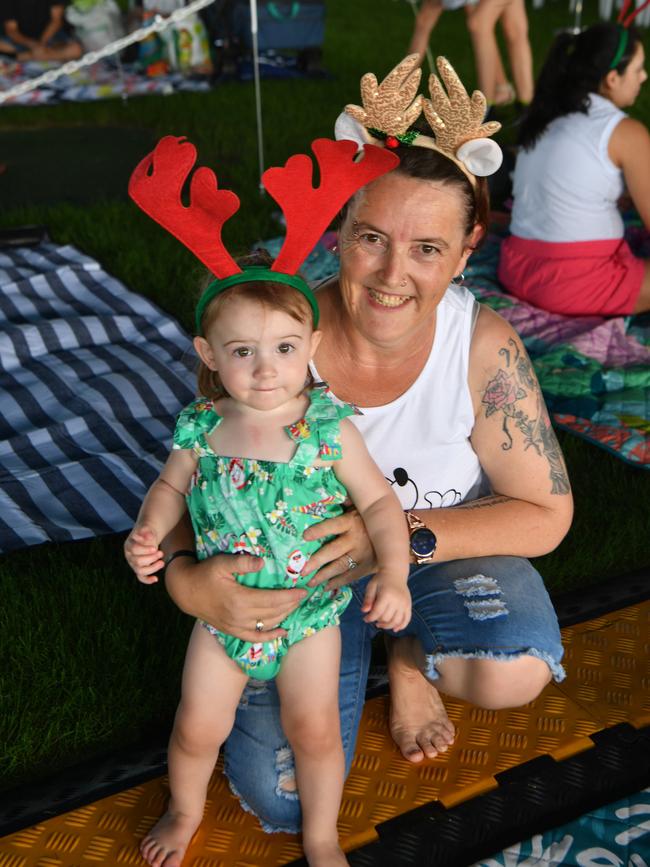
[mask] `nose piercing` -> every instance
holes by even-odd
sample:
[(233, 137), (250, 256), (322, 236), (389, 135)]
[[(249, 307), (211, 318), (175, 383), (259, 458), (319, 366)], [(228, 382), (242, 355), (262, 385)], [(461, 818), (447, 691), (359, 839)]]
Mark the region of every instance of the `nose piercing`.
[(407, 284), (407, 281), (405, 277), (400, 283), (400, 288), (405, 288)]

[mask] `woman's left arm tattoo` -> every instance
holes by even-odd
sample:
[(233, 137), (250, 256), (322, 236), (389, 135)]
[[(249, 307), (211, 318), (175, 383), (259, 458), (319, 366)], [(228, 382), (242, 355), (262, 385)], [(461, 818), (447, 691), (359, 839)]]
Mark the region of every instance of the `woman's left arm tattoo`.
[[(506, 438), (500, 447), (505, 451), (511, 450), (513, 443), (509, 425), (513, 425), (524, 435), (524, 449), (532, 448), (549, 463), (552, 494), (569, 494), (570, 487), (562, 453), (556, 437), (536, 378), (529, 358), (514, 339), (510, 338), (506, 347), (502, 347), (499, 351), (505, 362), (505, 369), (500, 369), (487, 386), (482, 399), (485, 409), (486, 418), (499, 411), (503, 414), (502, 429)], [(537, 406), (537, 417), (532, 417), (518, 406), (518, 402), (534, 393)]]

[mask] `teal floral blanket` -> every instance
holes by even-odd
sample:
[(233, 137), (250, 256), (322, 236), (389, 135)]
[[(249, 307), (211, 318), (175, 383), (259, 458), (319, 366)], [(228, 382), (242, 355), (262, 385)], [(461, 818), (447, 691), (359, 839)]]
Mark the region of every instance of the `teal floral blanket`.
[(477, 862), (471, 867), (646, 867), (650, 858), (650, 788), (616, 802), (594, 810), (567, 824), (544, 832), (514, 845), (494, 856)]
[[(483, 247), (473, 255), (465, 274), (465, 283), (478, 300), (496, 310), (513, 325), (522, 338), (534, 364), (554, 424), (608, 451), (635, 467), (650, 468), (650, 315), (611, 318), (595, 317), (570, 317), (543, 311), (504, 293), (496, 277), (499, 251), (507, 215), (495, 215), (493, 230)], [(321, 240), (303, 267), (303, 272), (310, 281), (317, 282), (337, 272), (338, 262), (332, 250), (336, 236), (329, 232)], [(643, 249), (648, 240), (633, 229), (628, 230), (629, 241), (638, 252), (650, 257), (650, 251)], [(274, 255), (279, 251), (281, 238), (262, 244)]]

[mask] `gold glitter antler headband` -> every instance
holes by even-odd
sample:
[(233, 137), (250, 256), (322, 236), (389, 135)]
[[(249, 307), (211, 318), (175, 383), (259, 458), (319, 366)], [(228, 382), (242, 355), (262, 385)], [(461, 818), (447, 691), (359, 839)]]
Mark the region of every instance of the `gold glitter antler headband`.
[[(498, 122), (483, 122), (486, 109), (485, 96), (479, 91), (474, 91), (471, 100), (450, 63), (443, 57), (437, 58), (437, 67), (446, 87), (446, 92), (436, 75), (432, 74), (429, 79), (430, 101), (416, 95), (421, 75), (418, 55), (410, 55), (394, 68), (379, 86), (373, 73), (365, 74), (361, 81), (362, 106), (348, 105), (336, 121), (335, 133), (336, 139), (349, 138), (361, 146), (365, 143), (381, 144), (388, 148), (395, 148), (402, 144), (429, 148), (440, 152), (453, 161), (475, 185), (476, 176), (487, 176), (497, 171), (503, 161), (500, 147), (488, 137), (501, 129)], [(422, 107), (435, 138), (408, 129), (419, 116)]]
[[(439, 74), (445, 83), (446, 93), (439, 78), (433, 72), (428, 79), (431, 100), (423, 99), (423, 112), (435, 136), (435, 148), (446, 155), (456, 163), (460, 163), (463, 170), (474, 175), (483, 176), (494, 173), (501, 165), (502, 155), (499, 146), (489, 138), (501, 128), (501, 124), (494, 121), (484, 123), (486, 100), (482, 91), (475, 90), (470, 97), (454, 69), (446, 58), (438, 57), (436, 63)], [(415, 144), (425, 144), (417, 140)]]
[[(404, 137), (410, 127), (420, 115), (422, 110), (422, 96), (417, 94), (421, 76), (418, 55), (410, 55), (398, 64), (379, 85), (374, 73), (366, 73), (361, 80), (361, 95), (363, 107), (352, 105), (346, 106), (345, 113), (360, 123), (368, 132), (371, 140), (383, 141), (386, 147), (397, 147)], [(415, 135), (411, 134), (410, 141), (404, 143), (411, 143)]]

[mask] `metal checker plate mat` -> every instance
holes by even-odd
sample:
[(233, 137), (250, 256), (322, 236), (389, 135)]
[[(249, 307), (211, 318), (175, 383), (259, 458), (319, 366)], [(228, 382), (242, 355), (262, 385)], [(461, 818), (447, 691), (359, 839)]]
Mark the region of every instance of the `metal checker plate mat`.
[(559, 685), (559, 690), (600, 723), (599, 728), (604, 728), (627, 722), (639, 729), (650, 724), (650, 602), (646, 601), (570, 627), (562, 629), (565, 654), (563, 662), (567, 672), (567, 679)]
[[(516, 710), (486, 711), (456, 700), (446, 700), (447, 710), (459, 733), (453, 749), (436, 759), (415, 766), (401, 759), (387, 728), (388, 700), (384, 695), (367, 701), (360, 728), (356, 755), (344, 792), (338, 827), (347, 852), (378, 840), (375, 827), (435, 801), (447, 810), (498, 787), (495, 776), (545, 755), (559, 762), (593, 747), (592, 733), (624, 721), (639, 727), (650, 721), (648, 702), (648, 653), (650, 642), (650, 601), (563, 630), (568, 677), (561, 685), (550, 684), (536, 701)], [(138, 843), (164, 809), (167, 795), (166, 778), (160, 777), (12, 834), (0, 839), (0, 867), (80, 867), (94, 864), (145, 865), (138, 853)], [(302, 855), (297, 837), (286, 834), (266, 835), (251, 815), (243, 811), (229, 791), (219, 763), (211, 782), (204, 820), (186, 856), (183, 867), (264, 867), (289, 863)]]

